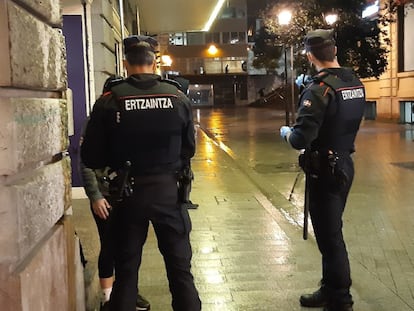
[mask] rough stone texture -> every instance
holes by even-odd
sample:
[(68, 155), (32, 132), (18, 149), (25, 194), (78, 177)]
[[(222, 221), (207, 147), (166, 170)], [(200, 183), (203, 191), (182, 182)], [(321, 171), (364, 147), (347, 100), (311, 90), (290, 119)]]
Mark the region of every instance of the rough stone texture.
[(31, 176), (23, 178), (13, 185), (4, 186), (0, 186), (0, 198), (2, 203), (0, 206), (1, 221), (0, 248), (2, 251), (0, 255), (0, 263), (8, 262), (12, 262), (16, 263), (25, 257), (39, 242), (49, 231), (63, 215), (64, 207), (65, 186), (64, 173), (64, 165), (62, 161), (51, 165), (46, 166), (33, 172)]
[(64, 209), (66, 210), (71, 207), (72, 203), (72, 197), (71, 176), (71, 160), (68, 156), (62, 160), (63, 172), (63, 177), (65, 186), (64, 193)]
[(66, 88), (66, 64), (65, 45), (64, 38), (60, 29), (55, 29), (43, 23), (39, 20), (11, 2), (9, 2), (8, 8), (9, 14), (10, 40), (10, 46), (12, 81), (12, 86), (43, 89), (60, 90)]
[(66, 252), (67, 244), (63, 225), (55, 225), (49, 232), (45, 238), (32, 253), (27, 260), (22, 263), (17, 269), (10, 273), (10, 267), (6, 265), (0, 265), (0, 303), (2, 311), (55, 311), (57, 304), (59, 310), (66, 311), (68, 303), (68, 280), (66, 271), (67, 261)]
[(61, 1), (49, 0), (22, 0), (20, 1), (24, 3), (28, 6), (34, 11), (46, 18), (46, 20), (52, 24), (56, 25), (60, 25), (62, 23), (61, 6)]
[[(94, 46), (94, 61), (95, 59), (94, 67), (95, 71), (100, 71), (113, 74), (115, 70), (115, 68), (114, 63), (116, 58), (114, 52), (110, 50), (106, 47), (100, 43), (95, 43)], [(102, 85), (101, 83), (100, 88), (102, 88), (103, 84)], [(97, 79), (96, 81), (95, 79), (96, 83), (98, 83)], [(101, 92), (100, 92), (96, 94), (101, 94)]]
[(0, 175), (10, 175), (28, 167), (34, 167), (43, 161), (50, 161), (52, 156), (66, 149), (68, 145), (67, 131), (67, 122), (66, 105), (65, 101), (57, 99), (4, 98), (0, 98), (0, 133)]
[(2, 306), (2, 311), (14, 310), (13, 311), (21, 310), (20, 289), (20, 284), (19, 279), (9, 274), (9, 265), (0, 265), (0, 306)]
[(11, 81), (10, 62), (9, 39), (8, 14), (7, 16), (7, 3), (4, 1), (0, 1), (0, 56), (1, 54), (0, 61), (0, 86), (6, 85), (10, 85)]
[(114, 48), (115, 46), (115, 42), (112, 26), (108, 24), (108, 22), (100, 16), (95, 16), (92, 20), (92, 29), (95, 43), (96, 42), (101, 42), (107, 46), (108, 47)]
[[(57, 225), (51, 230), (51, 235), (37, 251), (33, 258), (22, 270), (19, 274), (21, 286), (22, 311), (53, 311), (58, 309), (62, 311), (68, 310), (68, 281), (66, 269), (67, 264), (66, 249), (66, 239), (62, 225)], [(32, 282), (36, 279), (36, 283)]]
[(85, 304), (86, 300), (85, 295), (84, 269), (82, 263), (81, 264), (80, 249), (80, 241), (78, 237), (76, 237), (75, 244), (75, 265), (76, 277), (75, 275), (76, 283), (75, 285), (76, 289), (76, 311), (84, 311), (85, 309)]
[[(102, 16), (106, 19), (107, 19), (109, 23), (113, 24), (112, 16), (113, 18), (113, 11), (111, 3), (107, 0), (102, 0), (100, 1), (93, 1), (91, 5), (91, 13), (94, 15)], [(118, 3), (115, 4), (118, 5)]]

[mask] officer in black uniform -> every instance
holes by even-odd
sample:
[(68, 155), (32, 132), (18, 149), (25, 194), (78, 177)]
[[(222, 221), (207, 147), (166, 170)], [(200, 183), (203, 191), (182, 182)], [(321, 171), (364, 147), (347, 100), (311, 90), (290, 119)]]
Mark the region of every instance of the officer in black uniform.
[(339, 67), (336, 57), (336, 48), (332, 30), (316, 30), (308, 33), (304, 42), (308, 60), (315, 66), (318, 71), (312, 82), (301, 94), (297, 120), (293, 128), (283, 126), (280, 130), (281, 136), (294, 148), (299, 150), (305, 149), (304, 155), (300, 157), (300, 163), (307, 174), (309, 190), (309, 209), (317, 243), (322, 256), (322, 277), (320, 289), (312, 294), (300, 296), (300, 302), (302, 306), (311, 307), (324, 307), (324, 310), (335, 311), (348, 311), (353, 310), (353, 301), (350, 292), (351, 280), (348, 256), (342, 233), (342, 217), (354, 174), (354, 168), (351, 156), (354, 151), (354, 142), (363, 116), (365, 101), (365, 91), (361, 82), (353, 73), (351, 69)]
[[(135, 307), (138, 277), (138, 271), (142, 256), (142, 249), (147, 237), (149, 222), (153, 225), (158, 241), (158, 246), (164, 258), (172, 299), (172, 308), (177, 311), (201, 311), (201, 303), (190, 271), (192, 252), (189, 237), (191, 222), (187, 209), (178, 203), (177, 177), (184, 163), (188, 164), (195, 153), (195, 141), (191, 107), (188, 99), (176, 86), (164, 81), (154, 73), (156, 67), (155, 42), (149, 37), (133, 36), (124, 39), (125, 64), (129, 77), (122, 82), (114, 86), (96, 102), (85, 135), (81, 150), (82, 159), (86, 166), (96, 169), (108, 166), (121, 178), (112, 178), (119, 188), (119, 193), (123, 194), (113, 212), (116, 244), (115, 265), (116, 277), (110, 303), (110, 311), (134, 311)], [(123, 191), (126, 184), (130, 190), (126, 196)]]

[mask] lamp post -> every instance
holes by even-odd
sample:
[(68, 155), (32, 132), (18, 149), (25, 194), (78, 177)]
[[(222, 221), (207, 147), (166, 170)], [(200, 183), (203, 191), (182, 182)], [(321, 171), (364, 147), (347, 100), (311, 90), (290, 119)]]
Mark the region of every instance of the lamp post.
[[(293, 46), (290, 46), (291, 80), (292, 78), (291, 95), (291, 105), (290, 109), (292, 113), (292, 125), (295, 121), (295, 112), (294, 88), (293, 65)], [(282, 10), (278, 15), (278, 23), (283, 26), (288, 26), (292, 18), (292, 13), (288, 10)], [(288, 83), (287, 74), (287, 54), (286, 43), (283, 43), (284, 55), (284, 67), (285, 89)], [(288, 127), (289, 125), (289, 105), (287, 99), (285, 102), (285, 122)]]

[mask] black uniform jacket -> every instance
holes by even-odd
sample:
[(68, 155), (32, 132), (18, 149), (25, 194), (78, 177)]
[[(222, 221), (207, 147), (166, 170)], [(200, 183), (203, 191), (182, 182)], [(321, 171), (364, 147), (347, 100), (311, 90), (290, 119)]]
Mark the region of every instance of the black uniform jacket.
[(349, 68), (330, 68), (321, 70), (317, 75), (313, 77), (313, 80), (301, 94), (297, 119), (292, 132), (288, 139), (290, 144), (296, 149), (325, 150), (333, 150), (353, 153), (354, 149), (354, 141), (362, 119), (365, 105), (365, 91), (362, 84)]
[(82, 162), (87, 166), (94, 169), (108, 166), (114, 169), (122, 168), (127, 160), (132, 163), (131, 174), (136, 175), (148, 175), (174, 172), (181, 169), (184, 165), (188, 165), (195, 152), (195, 136), (191, 105), (189, 99), (174, 85), (161, 79), (158, 75), (148, 74), (132, 75), (121, 83), (112, 87), (110, 91), (103, 94), (96, 102), (90, 117), (81, 149)]

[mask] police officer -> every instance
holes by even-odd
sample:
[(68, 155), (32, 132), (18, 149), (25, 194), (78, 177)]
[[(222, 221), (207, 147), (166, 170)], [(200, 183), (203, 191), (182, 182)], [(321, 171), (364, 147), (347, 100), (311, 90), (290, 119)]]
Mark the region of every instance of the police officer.
[[(142, 256), (142, 249), (147, 237), (149, 222), (153, 225), (158, 241), (158, 247), (164, 258), (174, 311), (201, 311), (201, 304), (190, 269), (192, 253), (189, 237), (191, 223), (187, 209), (178, 203), (177, 176), (184, 163), (189, 163), (195, 152), (194, 124), (189, 100), (176, 86), (162, 80), (160, 76), (153, 74), (156, 68), (155, 43), (150, 37), (132, 36), (124, 39), (125, 66), (129, 76), (125, 81), (115, 86), (96, 102), (87, 128), (81, 150), (82, 159), (86, 166), (94, 169), (108, 166), (122, 177), (123, 182), (119, 184), (121, 193), (126, 180), (132, 187), (132, 195), (122, 197), (113, 212), (116, 240), (115, 268), (116, 278), (111, 296), (110, 311), (135, 311), (138, 271)], [(124, 169), (126, 163), (131, 164), (127, 170)]]
[(354, 142), (363, 116), (365, 100), (365, 93), (363, 85), (350, 69), (340, 67), (336, 58), (336, 48), (332, 30), (315, 30), (309, 32), (304, 40), (307, 58), (316, 68), (318, 72), (313, 78), (312, 82), (302, 93), (300, 99), (300, 105), (296, 122), (293, 128), (285, 126), (281, 127), (280, 134), (292, 147), (299, 150), (305, 149), (305, 153), (300, 163), (310, 179), (307, 183), (309, 188), (309, 209), (317, 243), (322, 256), (322, 274), (321, 287), (314, 293), (300, 296), (301, 305), (307, 307), (322, 307), (329, 311), (348, 311), (353, 310), (353, 301), (350, 292), (351, 280), (348, 256), (342, 233), (342, 217), (354, 174), (354, 168), (351, 156), (354, 151)]
[[(80, 160), (80, 171), (85, 192), (90, 201), (90, 208), (96, 224), (100, 241), (100, 248), (98, 260), (98, 266), (99, 282), (102, 290), (100, 311), (104, 311), (109, 309), (109, 302), (114, 280), (114, 250), (115, 246), (114, 242), (113, 225), (111, 214), (113, 200), (110, 195), (108, 187), (108, 167), (104, 170), (94, 170), (87, 167)], [(111, 87), (122, 82), (123, 78), (119, 76), (110, 76), (105, 82), (102, 95), (111, 90)], [(136, 300), (136, 311), (143, 311), (150, 310), (150, 304), (143, 296), (138, 293)], [(84, 133), (88, 119), (82, 131), (82, 135), (79, 143), (82, 144)]]

